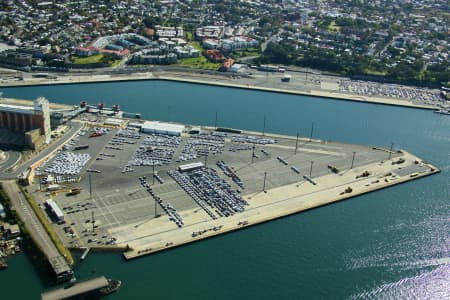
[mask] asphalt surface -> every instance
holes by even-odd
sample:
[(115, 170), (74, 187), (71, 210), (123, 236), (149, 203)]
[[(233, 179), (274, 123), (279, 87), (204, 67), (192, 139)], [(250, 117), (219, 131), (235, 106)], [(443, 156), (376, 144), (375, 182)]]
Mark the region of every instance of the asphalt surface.
[(16, 162), (18, 161), (21, 156), (21, 153), (17, 151), (6, 151), (5, 154), (7, 156), (5, 160), (0, 162), (0, 174), (4, 172), (5, 171)]
[[(123, 169), (146, 135), (144, 134), (133, 144), (114, 145), (122, 150), (107, 148), (112, 146), (108, 143), (114, 136), (116, 129), (112, 129), (107, 135), (91, 138), (87, 135), (75, 137), (74, 146), (88, 144), (89, 149), (73, 151), (77, 153), (89, 153), (92, 159), (82, 169), (80, 182), (71, 184), (61, 184), (69, 188), (76, 187), (82, 188), (82, 192), (74, 196), (66, 196), (66, 191), (55, 194), (53, 198), (64, 212), (67, 223), (63, 225), (55, 225), (57, 232), (67, 245), (72, 247), (104, 245), (114, 237), (109, 234), (109, 229), (131, 224), (139, 225), (155, 218), (155, 215), (163, 214), (162, 218), (168, 218), (159, 205), (155, 205), (155, 201), (140, 184), (138, 177), (146, 176), (154, 191), (165, 203), (169, 203), (179, 212), (195, 209), (200, 214), (204, 213), (195, 201), (168, 175), (166, 171), (177, 169), (179, 165), (198, 161), (205, 162), (205, 157), (180, 163), (175, 162), (186, 142), (186, 137), (178, 148), (171, 163), (154, 169), (164, 181), (163, 185), (151, 177), (153, 170), (152, 166), (131, 166), (133, 172), (122, 173)], [(227, 139), (224, 152), (220, 155), (209, 156), (206, 162), (207, 166), (215, 169), (219, 175), (237, 189), (237, 185), (216, 166), (217, 160), (223, 160), (232, 167), (245, 184), (245, 188), (241, 193), (245, 195), (261, 191), (265, 172), (267, 172), (266, 190), (289, 184), (305, 182), (303, 175), (310, 175), (314, 178), (330, 173), (329, 164), (345, 171), (350, 168), (353, 152), (356, 152), (355, 156), (354, 167), (380, 161), (388, 158), (388, 153), (363, 146), (301, 140), (296, 154), (295, 151), (295, 139), (276, 138), (279, 143), (265, 146), (259, 145), (255, 147), (256, 158), (252, 159), (252, 150), (233, 152), (228, 150), (231, 143)], [(33, 194), (40, 204), (51, 195), (47, 193), (37, 192)], [(278, 155), (286, 159), (289, 165), (284, 165), (277, 160)], [(74, 234), (67, 233), (64, 227), (70, 227)], [(300, 171), (299, 175), (290, 168), (294, 166)], [(30, 190), (36, 190), (40, 187), (35, 185)], [(85, 172), (89, 169), (98, 171), (96, 172)], [(89, 183), (89, 177), (91, 177), (91, 190)], [(263, 154), (263, 148), (269, 155)], [(91, 221), (95, 220), (95, 229)], [(46, 168), (42, 165), (41, 170)], [(313, 165), (311, 170), (311, 160)]]

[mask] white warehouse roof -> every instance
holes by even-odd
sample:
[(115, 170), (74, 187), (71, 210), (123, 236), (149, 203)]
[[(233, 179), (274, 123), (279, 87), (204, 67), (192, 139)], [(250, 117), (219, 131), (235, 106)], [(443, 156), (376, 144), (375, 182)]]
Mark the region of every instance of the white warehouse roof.
[(141, 130), (142, 132), (155, 133), (163, 134), (176, 135), (181, 135), (181, 134), (185, 127), (182, 125), (175, 124), (162, 122), (154, 121), (147, 121), (142, 124)]
[(107, 118), (104, 122), (105, 125), (119, 126), (123, 126), (122, 125), (124, 121), (122, 119), (112, 118)]
[(0, 104), (0, 111), (5, 112), (9, 112), (25, 114), (33, 114), (34, 112), (34, 107), (30, 106), (24, 106), (5, 104)]
[(182, 172), (183, 172), (200, 168), (204, 166), (205, 165), (201, 162), (194, 162), (196, 163), (191, 163), (179, 166), (179, 171)]

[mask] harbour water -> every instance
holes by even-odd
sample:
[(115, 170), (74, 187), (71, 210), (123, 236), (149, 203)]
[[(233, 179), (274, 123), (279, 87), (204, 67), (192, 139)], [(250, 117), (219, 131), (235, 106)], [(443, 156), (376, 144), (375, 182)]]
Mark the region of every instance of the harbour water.
[[(449, 217), (450, 211), (450, 117), (429, 111), (317, 98), (159, 81), (130, 82), (17, 88), (2, 89), (4, 97), (32, 99), (43, 95), (53, 102), (76, 104), (83, 100), (93, 103), (120, 104), (125, 111), (141, 113), (143, 118), (207, 125), (214, 125), (216, 111), (219, 126), (261, 131), (266, 115), (266, 132), (309, 136), (314, 121), (314, 138), (361, 144), (403, 148), (427, 160), (441, 168), (442, 173), (338, 203), (146, 257), (127, 262), (118, 254), (90, 254), (84, 262), (75, 268), (77, 278), (82, 279), (101, 275), (122, 280), (122, 289), (107, 299), (139, 299), (143, 298), (166, 299), (317, 299), (343, 298), (370, 299), (376, 298), (403, 299), (407, 298), (448, 299), (450, 295)], [(0, 273), (2, 296), (20, 299), (37, 299), (46, 286), (23, 254), (10, 259), (10, 268)], [(19, 282), (25, 284), (27, 288), (17, 288)]]

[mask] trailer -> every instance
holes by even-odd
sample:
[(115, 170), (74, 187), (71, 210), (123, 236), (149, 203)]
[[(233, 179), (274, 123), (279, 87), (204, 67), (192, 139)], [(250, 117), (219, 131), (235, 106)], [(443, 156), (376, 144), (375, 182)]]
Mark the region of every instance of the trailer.
[(45, 204), (46, 208), (50, 211), (51, 215), (51, 216), (58, 224), (62, 224), (65, 223), (64, 216), (63, 212), (62, 211), (55, 202), (51, 199), (47, 199), (45, 202)]
[(81, 150), (88, 149), (89, 147), (89, 145), (88, 144), (84, 144), (82, 145), (76, 146), (75, 145), (74, 150)]

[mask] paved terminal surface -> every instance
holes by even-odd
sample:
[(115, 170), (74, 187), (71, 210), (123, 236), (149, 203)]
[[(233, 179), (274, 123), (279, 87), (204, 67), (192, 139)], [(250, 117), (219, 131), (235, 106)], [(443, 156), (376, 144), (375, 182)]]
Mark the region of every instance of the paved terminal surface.
[[(47, 198), (53, 198), (65, 214), (66, 224), (55, 224), (56, 231), (68, 247), (113, 248), (130, 248), (125, 254), (125, 258), (133, 258), (294, 213), (330, 203), (434, 173), (439, 170), (405, 151), (392, 151), (388, 149), (308, 139), (274, 135), (251, 132), (242, 133), (239, 138), (250, 136), (254, 139), (237, 142), (230, 132), (219, 142), (210, 142), (212, 130), (204, 129), (210, 155), (184, 161), (177, 161), (199, 151), (187, 152), (182, 149), (192, 149), (192, 145), (199, 142), (198, 135), (184, 132), (181, 138), (165, 138), (157, 142), (153, 136), (151, 143), (142, 143), (150, 138), (147, 133), (134, 137), (117, 137), (118, 129), (109, 129), (106, 134), (96, 137), (88, 137), (94, 128), (86, 129), (73, 139), (67, 150), (78, 154), (88, 153), (92, 158), (81, 170), (80, 182), (60, 183), (61, 191), (39, 192), (39, 182), (29, 188), (41, 205)], [(175, 180), (173, 174), (182, 165), (196, 162), (207, 166), (198, 170), (196, 174), (182, 173), (189, 179), (183, 183)], [(153, 154), (161, 160), (163, 155), (168, 163), (155, 166), (155, 173), (159, 178), (153, 177), (153, 164), (142, 159), (144, 165), (133, 165), (138, 152), (145, 157)], [(247, 204), (241, 207), (228, 199), (238, 199), (240, 195)], [(81, 193), (68, 197), (67, 192), (74, 187), (81, 188)], [(37, 171), (45, 173), (45, 168), (53, 162), (54, 156)], [(226, 172), (218, 166), (217, 161), (223, 161), (228, 168)], [(90, 145), (87, 149), (73, 150), (77, 145)], [(223, 179), (230, 188), (218, 188)], [(274, 140), (274, 143), (261, 144), (265, 139)], [(200, 184), (198, 178), (207, 178), (206, 183)]]
[(73, 286), (61, 288), (41, 294), (41, 300), (51, 300), (72, 299), (83, 299), (82, 295), (97, 291), (102, 288), (108, 286), (108, 282), (104, 275), (90, 280), (74, 284)]

